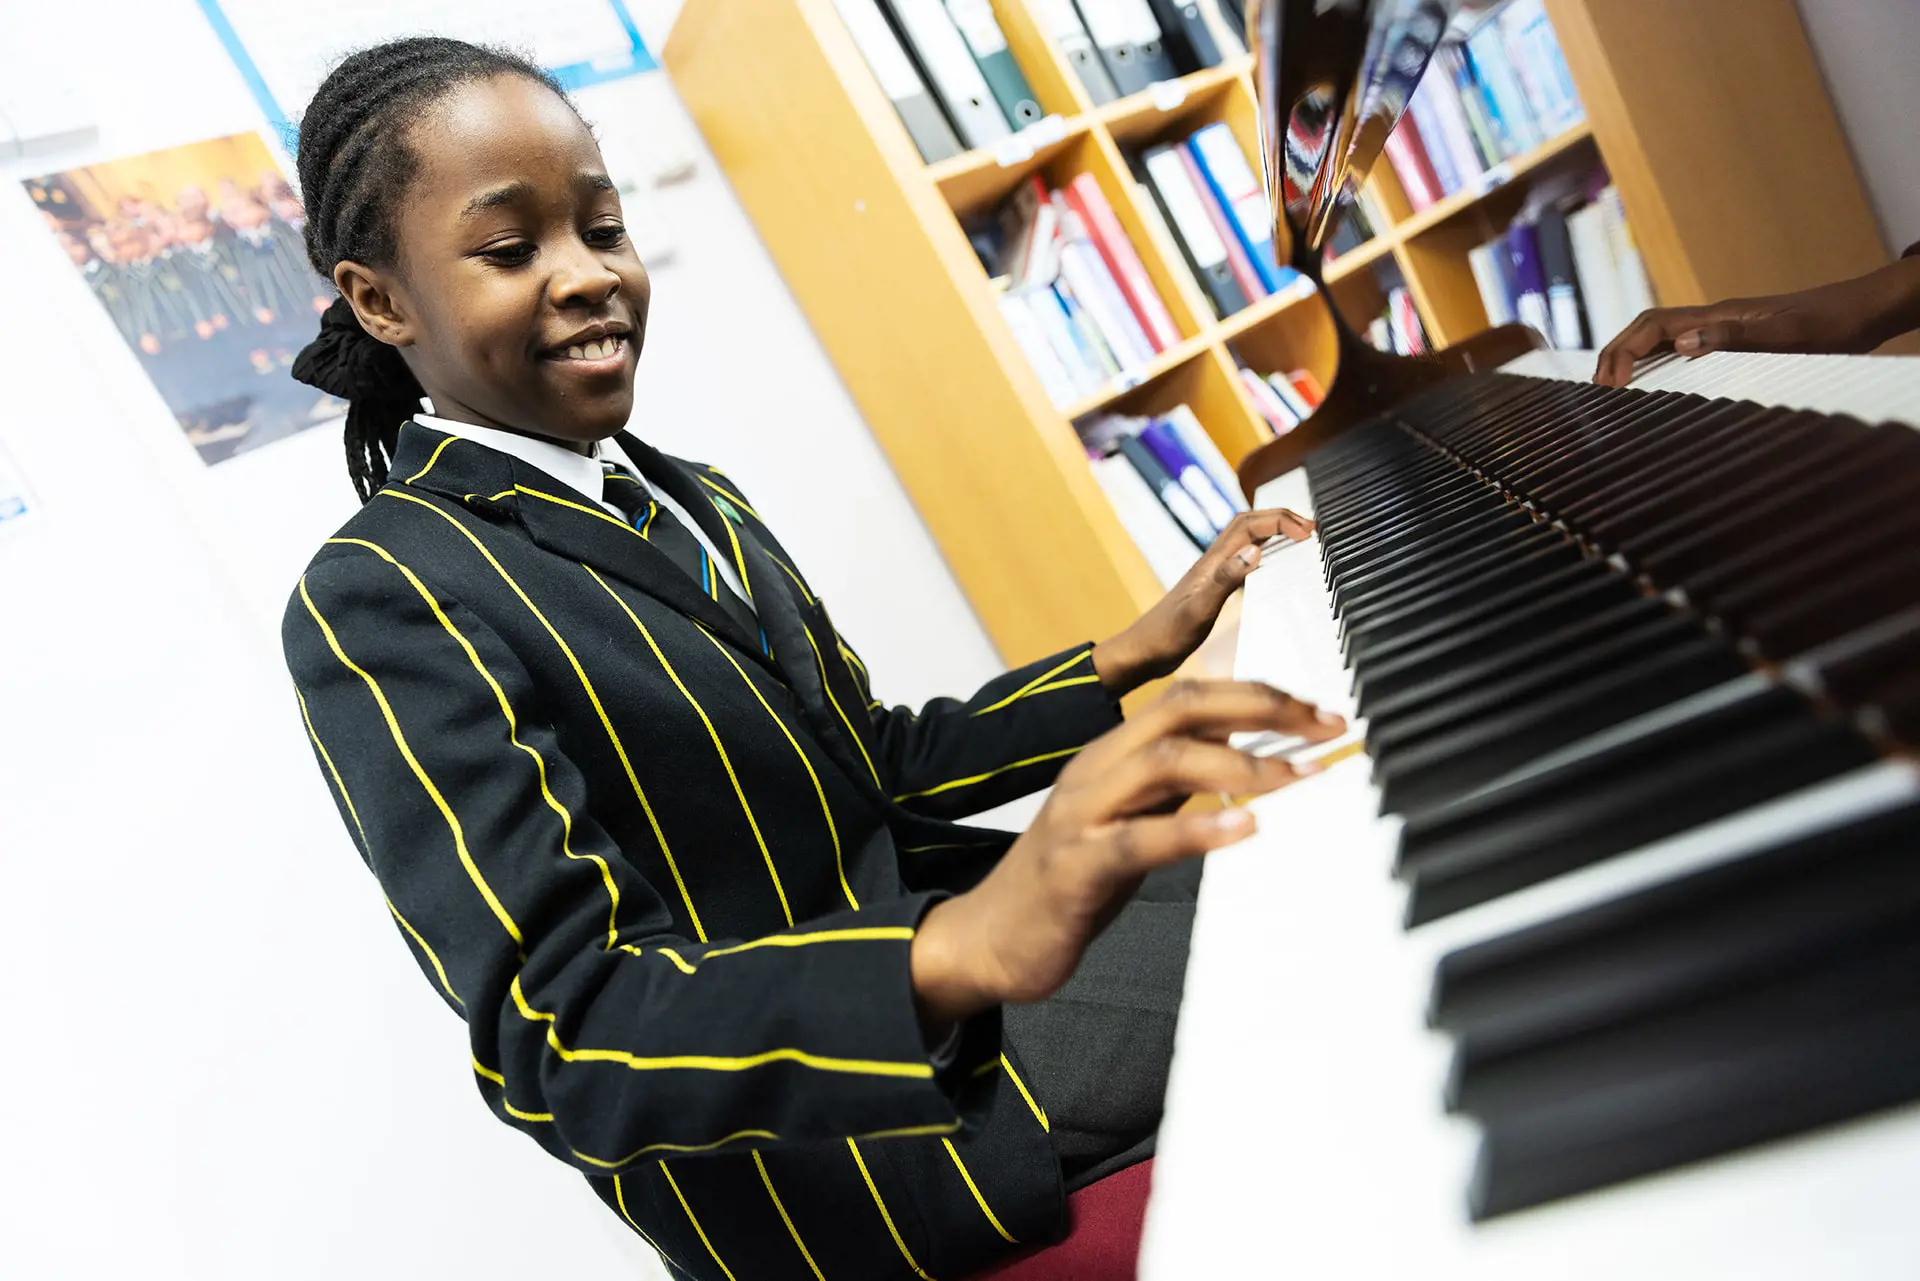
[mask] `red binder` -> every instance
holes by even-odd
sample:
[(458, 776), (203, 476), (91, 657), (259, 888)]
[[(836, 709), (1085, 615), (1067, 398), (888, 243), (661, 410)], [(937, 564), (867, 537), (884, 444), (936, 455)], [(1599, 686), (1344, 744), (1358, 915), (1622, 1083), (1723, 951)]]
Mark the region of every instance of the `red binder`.
[(1268, 292), (1239, 241), (1237, 232), (1218, 202), (1189, 148), (1177, 148), (1178, 157), (1208, 217), (1214, 225), (1226, 249), (1228, 269), (1250, 302), (1267, 297)]
[(1181, 340), (1179, 331), (1093, 175), (1077, 174), (1065, 190), (1066, 199), (1084, 223), (1094, 243), (1156, 352), (1163, 352)]

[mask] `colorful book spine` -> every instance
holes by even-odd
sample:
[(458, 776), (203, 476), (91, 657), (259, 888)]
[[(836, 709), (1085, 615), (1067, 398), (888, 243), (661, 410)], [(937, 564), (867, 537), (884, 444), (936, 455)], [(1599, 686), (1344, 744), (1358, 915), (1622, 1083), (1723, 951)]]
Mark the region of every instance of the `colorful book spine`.
[(1423, 211), (1441, 199), (1444, 193), (1423, 147), (1416, 120), (1409, 114), (1404, 116), (1385, 142), (1385, 153), (1414, 211)]
[(1067, 200), (1083, 222), (1120, 291), (1156, 354), (1180, 342), (1179, 330), (1095, 178), (1089, 173), (1077, 174), (1066, 190)]
[(1272, 211), (1263, 188), (1228, 124), (1215, 122), (1194, 133), (1186, 144), (1217, 203), (1228, 213), (1232, 229), (1268, 293), (1277, 292), (1283, 283), (1275, 254)]
[(1178, 435), (1190, 454), (1196, 459), (1236, 511), (1246, 511), (1248, 505), (1242, 494), (1236, 473), (1188, 405), (1180, 404), (1162, 416), (1162, 421)]
[(1484, 24), (1467, 40), (1466, 53), (1478, 80), (1486, 89), (1495, 114), (1516, 153), (1525, 153), (1546, 140), (1512, 66), (1498, 22)]
[(1463, 180), (1455, 167), (1452, 149), (1448, 143), (1434, 101), (1432, 82), (1423, 78), (1409, 102), (1407, 114), (1413, 121), (1422, 144), (1422, 150), (1443, 194), (1450, 195), (1462, 188)]
[(1233, 520), (1236, 510), (1177, 434), (1161, 419), (1146, 424), (1139, 435), (1158, 460), (1196, 502), (1216, 531), (1222, 530)]
[(1209, 223), (1213, 226), (1223, 245), (1230, 274), (1248, 301), (1256, 301), (1267, 296), (1267, 290), (1246, 251), (1241, 244), (1232, 220), (1213, 193), (1192, 151), (1184, 147), (1174, 150)]

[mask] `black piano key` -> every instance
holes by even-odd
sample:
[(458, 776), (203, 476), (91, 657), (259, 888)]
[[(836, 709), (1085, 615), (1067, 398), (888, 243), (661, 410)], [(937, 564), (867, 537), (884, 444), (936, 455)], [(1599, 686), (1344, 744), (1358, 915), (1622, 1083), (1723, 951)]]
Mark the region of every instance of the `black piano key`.
[(1391, 635), (1451, 620), (1488, 598), (1549, 580), (1586, 560), (1572, 543), (1556, 540), (1523, 556), (1504, 559), (1463, 580), (1411, 595), (1403, 595), (1374, 607), (1343, 612), (1340, 627), (1350, 645), (1363, 643), (1360, 638), (1378, 635)]
[(1560, 648), (1551, 658), (1532, 665), (1504, 664), (1502, 676), (1410, 711), (1381, 707), (1369, 715), (1368, 750), (1376, 762), (1386, 767), (1399, 749), (1492, 713), (1509, 710), (1700, 636), (1696, 621), (1673, 613), (1655, 601), (1645, 600), (1651, 615), (1634, 627), (1616, 627), (1581, 644)]
[(1617, 408), (1607, 429), (1569, 447), (1559, 449), (1507, 475), (1506, 483), (1556, 510), (1564, 510), (1642, 469), (1655, 451), (1680, 456), (1703, 440), (1713, 440), (1747, 416), (1752, 408), (1695, 397), (1682, 397), (1664, 402), (1631, 398)]
[(1700, 637), (1513, 711), (1488, 716), (1470, 726), (1412, 745), (1375, 772), (1384, 811), (1396, 813), (1425, 809), (1458, 797), (1550, 751), (1745, 674), (1747, 666), (1728, 646), (1714, 638)]
[[(1622, 554), (1641, 572), (1657, 583), (1670, 585), (1724, 563), (1777, 537), (1781, 547), (1817, 542), (1857, 521), (1870, 521), (1920, 502), (1920, 469), (1889, 468), (1894, 451), (1864, 448), (1845, 450), (1829, 464), (1785, 479), (1768, 478), (1743, 488), (1727, 517), (1708, 524), (1692, 524), (1689, 517), (1622, 542)], [(1920, 433), (1910, 433), (1919, 444)]]
[(1524, 512), (1490, 490), (1480, 489), (1470, 495), (1427, 512), (1368, 531), (1365, 537), (1324, 540), (1332, 577), (1336, 582), (1378, 565), (1387, 564), (1414, 551), (1426, 551), (1479, 529), (1514, 527), (1529, 519)]
[(1462, 1087), (1462, 1107), (1482, 1120), (1483, 1139), (1469, 1191), (1469, 1211), (1476, 1221), (1864, 1115), (1920, 1097), (1920, 936), (1910, 935), (1813, 972), (1585, 1037), (1469, 1075)]
[(1727, 404), (1691, 396), (1664, 398), (1630, 398), (1614, 403), (1594, 427), (1574, 438), (1552, 433), (1547, 446), (1509, 464), (1501, 464), (1496, 473), (1507, 486), (1557, 509), (1612, 481), (1620, 473), (1637, 467), (1647, 441), (1658, 440), (1668, 449), (1681, 449), (1700, 432), (1714, 429), (1729, 419)]
[(1795, 672), (1792, 678), (1806, 682), (1816, 694), (1849, 708), (1867, 705), (1915, 672), (1920, 672), (1920, 605), (1891, 615), (1801, 657), (1795, 664), (1805, 672)]
[(1920, 917), (1920, 803), (1910, 803), (1786, 842), (1587, 909), (1450, 953), (1436, 967), (1428, 1024), (1447, 1031), (1455, 1041), (1454, 1097), (1467, 1066), (1802, 968), (1850, 944)]
[(1580, 577), (1556, 591), (1505, 612), (1498, 612), (1477, 622), (1389, 654), (1374, 656), (1354, 671), (1357, 710), (1364, 716), (1376, 701), (1438, 677), (1455, 665), (1529, 641), (1544, 632), (1586, 621), (1628, 601), (1644, 599), (1633, 584), (1618, 574), (1599, 573)]
[(1871, 744), (1854, 730), (1795, 707), (1794, 717), (1719, 739), (1681, 734), (1656, 757), (1579, 770), (1584, 777), (1539, 789), (1529, 800), (1482, 819), (1450, 843), (1403, 844), (1410, 873), (1408, 923), (1422, 924), (1679, 833), (1867, 765), (1878, 758)]
[(1681, 471), (1665, 460), (1650, 468), (1632, 490), (1612, 499), (1598, 500), (1581, 510), (1567, 509), (1566, 522), (1603, 546), (1614, 547), (1625, 538), (1689, 510), (1722, 490), (1762, 476), (1782, 474), (1825, 424), (1818, 414), (1797, 414), (1771, 432), (1758, 432), (1758, 422), (1737, 433), (1740, 438), (1720, 457), (1700, 460), (1700, 465)]
[(1809, 589), (1803, 596), (1779, 602), (1751, 616), (1741, 631), (1754, 642), (1761, 657), (1778, 662), (1920, 602), (1920, 543), (1907, 543), (1863, 564), (1856, 565)]
[(1560, 657), (1614, 636), (1629, 633), (1651, 621), (1672, 615), (1671, 607), (1661, 600), (1636, 596), (1578, 621), (1517, 638), (1512, 644), (1482, 647), (1438, 666), (1429, 678), (1369, 701), (1362, 713), (1374, 724), (1385, 724), (1399, 717), (1415, 715), (1435, 705), (1557, 662)]
[(1423, 592), (1469, 577), (1504, 559), (1521, 556), (1546, 546), (1567, 543), (1564, 533), (1531, 521), (1462, 548), (1442, 554), (1410, 558), (1403, 564), (1386, 565), (1369, 572), (1354, 575), (1332, 590), (1334, 611), (1345, 621), (1354, 611), (1416, 592)]
[(1872, 486), (1877, 478), (1891, 475), (1913, 484), (1914, 477), (1886, 466), (1899, 452), (1885, 446), (1890, 437), (1869, 432), (1863, 438), (1840, 432), (1815, 432), (1805, 453), (1796, 458), (1790, 471), (1759, 476), (1715, 494), (1690, 509), (1621, 540), (1621, 552), (1638, 565), (1650, 565), (1656, 556), (1671, 558), (1670, 548), (1687, 545), (1709, 531), (1724, 531), (1722, 537), (1733, 547), (1754, 534), (1819, 515), (1836, 504), (1844, 505)]
[(1348, 636), (1345, 651), (1356, 667), (1411, 650), (1502, 616), (1515, 616), (1535, 602), (1553, 599), (1559, 592), (1589, 580), (1620, 580), (1620, 576), (1598, 561), (1584, 560), (1561, 567), (1534, 581), (1486, 597), (1465, 607), (1449, 618), (1387, 634), (1374, 632)]
[(1770, 445), (1815, 417), (1743, 402), (1722, 403), (1696, 419), (1693, 427), (1675, 431), (1656, 425), (1599, 466), (1582, 470), (1551, 492), (1542, 492), (1555, 511), (1571, 524), (1583, 527), (1598, 513), (1618, 511), (1692, 479), (1721, 460)]

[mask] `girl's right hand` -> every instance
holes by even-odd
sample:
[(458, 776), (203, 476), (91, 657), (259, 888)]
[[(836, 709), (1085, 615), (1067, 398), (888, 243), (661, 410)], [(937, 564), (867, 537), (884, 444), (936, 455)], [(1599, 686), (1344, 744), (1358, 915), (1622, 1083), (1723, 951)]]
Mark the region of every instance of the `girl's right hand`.
[(1264, 685), (1247, 682), (1179, 682), (1141, 714), (1090, 743), (1064, 770), (1030, 829), (1013, 844), (992, 873), (970, 892), (934, 905), (923, 918), (912, 945), (911, 969), (923, 1024), (936, 1039), (952, 1024), (997, 1004), (1039, 1001), (1055, 992), (1073, 972), (1087, 946), (1129, 899), (1146, 873), (1245, 838), (1255, 827), (1247, 810), (1164, 813), (1189, 796), (1202, 793), (1261, 794), (1280, 788), (1313, 771), (1277, 757), (1257, 757), (1226, 746), (1229, 733), (1269, 730), (1321, 741), (1343, 732), (1344, 721)]

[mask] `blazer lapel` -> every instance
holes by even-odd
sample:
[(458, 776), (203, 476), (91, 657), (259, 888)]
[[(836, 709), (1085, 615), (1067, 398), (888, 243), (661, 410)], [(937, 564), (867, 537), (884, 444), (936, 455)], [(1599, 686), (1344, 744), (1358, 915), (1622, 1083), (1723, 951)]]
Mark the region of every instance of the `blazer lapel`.
[(470, 507), (516, 517), (529, 536), (541, 548), (639, 590), (706, 626), (710, 631), (757, 658), (762, 652), (758, 637), (749, 634), (666, 555), (626, 523), (580, 493), (523, 461), (410, 422), (403, 427), (391, 473), (409, 487), (433, 491)]
[(854, 717), (865, 718), (864, 704), (833, 692), (827, 655), (834, 652), (836, 642), (821, 606), (802, 600), (798, 587), (761, 544), (742, 517), (724, 516), (713, 495), (683, 466), (624, 432), (618, 441), (648, 481), (682, 504), (717, 548), (735, 558), (780, 672), (795, 694), (817, 738), (850, 780), (866, 788), (880, 788), (869, 751), (859, 738)]

